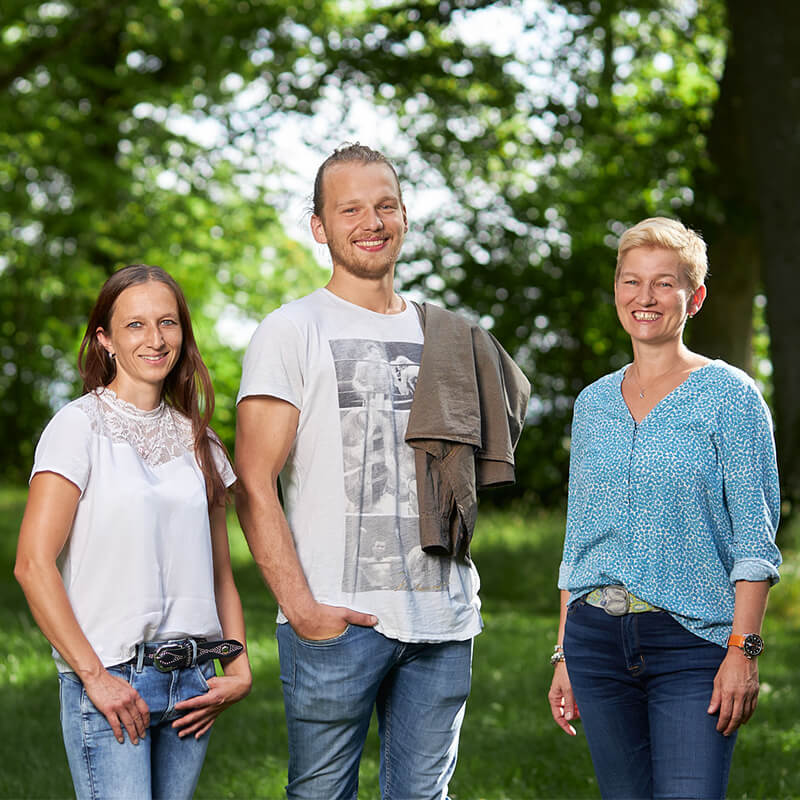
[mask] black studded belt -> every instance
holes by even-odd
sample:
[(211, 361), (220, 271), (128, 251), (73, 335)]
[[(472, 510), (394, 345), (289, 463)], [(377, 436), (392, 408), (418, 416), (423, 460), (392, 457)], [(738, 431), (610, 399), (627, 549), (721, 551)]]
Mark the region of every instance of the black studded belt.
[[(161, 672), (168, 672), (182, 668), (187, 668), (212, 659), (222, 659), (233, 658), (243, 651), (244, 647), (240, 642), (233, 640), (206, 641), (188, 638), (186, 639), (152, 644), (144, 643), (144, 653), (142, 661), (144, 665), (151, 665)], [(138, 654), (130, 661), (135, 663), (138, 659)]]

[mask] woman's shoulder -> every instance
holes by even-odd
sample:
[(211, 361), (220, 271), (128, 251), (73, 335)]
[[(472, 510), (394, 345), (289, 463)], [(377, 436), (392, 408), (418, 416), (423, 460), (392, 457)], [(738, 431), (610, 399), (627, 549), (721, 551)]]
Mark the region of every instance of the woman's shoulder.
[(182, 428), (192, 428), (192, 420), (190, 416), (169, 403), (165, 402), (166, 409), (170, 415), (174, 423)]
[(723, 428), (732, 428), (737, 430), (754, 425), (758, 427), (766, 424), (771, 427), (771, 412), (761, 392), (754, 379), (744, 371), (719, 359), (710, 362), (700, 372), (702, 390), (697, 396), (702, 396), (703, 404), (712, 410), (712, 415)]
[(65, 475), (82, 488), (85, 484), (84, 478), (74, 477), (82, 475), (88, 462), (88, 454), (91, 448), (90, 443), (99, 426), (98, 421), (97, 396), (91, 392), (63, 405), (53, 416), (43, 430), (36, 447), (33, 472), (44, 470), (58, 472)]
[(627, 365), (599, 378), (588, 385), (580, 392), (576, 399), (575, 406), (600, 405), (607, 405), (619, 396), (621, 384)]
[(99, 412), (97, 397), (96, 393), (92, 391), (68, 402), (56, 411), (48, 424), (49, 428), (59, 428), (84, 430), (94, 428)]
[(714, 359), (699, 370), (698, 374), (705, 386), (723, 397), (740, 396), (756, 398), (761, 397), (761, 393), (755, 381), (747, 372), (720, 359)]

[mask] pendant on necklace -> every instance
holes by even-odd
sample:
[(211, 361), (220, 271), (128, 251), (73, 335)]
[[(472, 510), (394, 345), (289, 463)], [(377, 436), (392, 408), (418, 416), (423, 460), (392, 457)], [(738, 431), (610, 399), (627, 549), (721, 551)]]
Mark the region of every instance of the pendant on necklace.
[(645, 391), (642, 389), (640, 389), (639, 393), (639, 397), (642, 399), (646, 398), (645, 397)]

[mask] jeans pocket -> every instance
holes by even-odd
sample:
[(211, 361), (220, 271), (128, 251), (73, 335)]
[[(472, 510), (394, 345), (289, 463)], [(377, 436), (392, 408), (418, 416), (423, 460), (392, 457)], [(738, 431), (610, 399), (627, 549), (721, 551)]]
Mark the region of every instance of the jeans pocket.
[(296, 638), (301, 644), (313, 647), (324, 647), (334, 645), (344, 639), (351, 630), (351, 626), (348, 622), (346, 626), (341, 633), (329, 638), (317, 640), (306, 639), (300, 636), (292, 629)]
[(76, 673), (69, 671), (66, 672), (59, 672), (58, 677), (59, 683), (63, 686), (69, 684), (83, 685)]
[(567, 616), (569, 617), (575, 614), (579, 608), (586, 605), (585, 600), (581, 598), (574, 601), (568, 605), (567, 610)]
[[(79, 709), (85, 732), (90, 735), (101, 734), (105, 736), (114, 736), (111, 726), (105, 715), (94, 704), (88, 694), (84, 685), (78, 680), (80, 687)], [(126, 664), (106, 667), (106, 672), (130, 684), (134, 665)]]
[[(132, 664), (122, 664), (106, 667), (106, 672), (132, 685), (132, 672), (134, 668)], [(84, 712), (94, 712), (102, 715), (89, 698), (84, 685), (74, 673), (65, 673), (65, 675), (74, 676), (75, 681), (81, 685), (81, 707)]]
[(213, 659), (195, 666), (194, 668), (198, 681), (206, 693), (210, 690), (207, 680), (216, 676), (216, 670)]
[(133, 664), (127, 663), (108, 667), (107, 666), (106, 671), (115, 676), (120, 678), (126, 682), (131, 683), (132, 673), (135, 668)]

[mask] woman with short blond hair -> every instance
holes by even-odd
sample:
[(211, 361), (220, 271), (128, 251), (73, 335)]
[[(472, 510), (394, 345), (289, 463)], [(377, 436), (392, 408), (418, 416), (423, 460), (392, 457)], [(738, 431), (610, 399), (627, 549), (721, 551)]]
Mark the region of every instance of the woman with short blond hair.
[(724, 798), (737, 731), (755, 711), (759, 686), (757, 657), (765, 647), (760, 635), (769, 586), (777, 581), (781, 558), (774, 542), (781, 504), (770, 414), (754, 382), (737, 368), (690, 351), (683, 342), (684, 327), (706, 301), (706, 247), (701, 237), (675, 220), (651, 217), (628, 229), (620, 239), (614, 287), (617, 314), (632, 343), (634, 362), (588, 386), (576, 400), (573, 419), (567, 528), (560, 573), (561, 619), (553, 660), (555, 670), (549, 697), (554, 721), (574, 736), (571, 720), (582, 719), (603, 798)]

